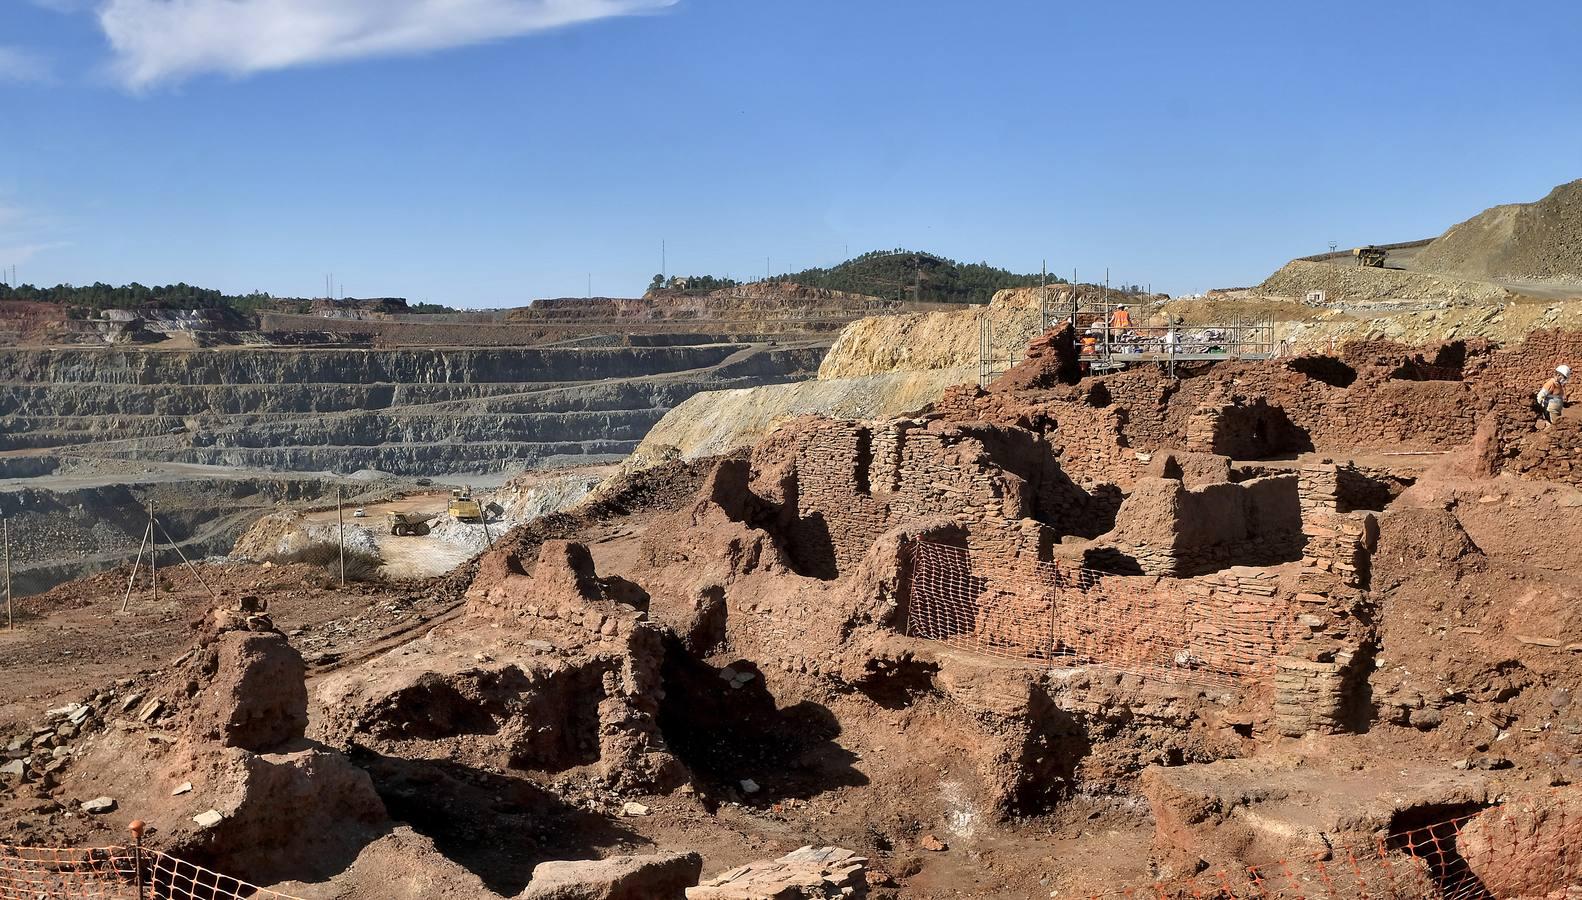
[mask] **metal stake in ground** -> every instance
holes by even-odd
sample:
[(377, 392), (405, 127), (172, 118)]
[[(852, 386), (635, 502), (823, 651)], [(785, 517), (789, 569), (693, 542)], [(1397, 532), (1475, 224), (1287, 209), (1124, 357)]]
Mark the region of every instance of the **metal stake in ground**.
[(6, 600), (7, 622), (7, 630), (14, 630), (11, 578), (9, 538), (9, 519), (0, 519), (0, 532), (3, 532), (4, 554), (4, 573)]
[(146, 896), (143, 873), (143, 853), (142, 838), (146, 826), (142, 820), (134, 820), (129, 827), (134, 839), (134, 877), (137, 899), (143, 900)]
[(336, 492), (337, 498), (337, 510), (339, 554), (340, 585), (343, 590), (346, 586), (344, 531), (344, 524), (341, 487), (337, 486)]
[(149, 513), (149, 524), (148, 528), (150, 549), (150, 567), (152, 587), (152, 602), (157, 605), (158, 601), (157, 537), (155, 533), (155, 502), (150, 498), (148, 507)]
[(129, 578), (121, 612), (126, 612), (129, 606), (129, 600), (135, 584), (135, 579), (140, 567), (142, 557), (152, 532), (152, 523), (146, 528), (134, 563), (134, 567)]

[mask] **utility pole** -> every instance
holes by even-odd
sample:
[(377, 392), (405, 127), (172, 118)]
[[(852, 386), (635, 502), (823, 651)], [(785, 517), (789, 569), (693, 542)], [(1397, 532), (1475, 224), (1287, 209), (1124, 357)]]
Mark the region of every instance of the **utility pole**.
[[(1326, 278), (1326, 288), (1324, 301), (1326, 305), (1331, 301), (1331, 295), (1333, 292), (1335, 274), (1332, 267)], [(1336, 251), (1339, 243), (1333, 240), (1328, 242), (1328, 247), (1332, 256)], [(1332, 258), (1329, 265), (1336, 266), (1335, 262)]]
[(1049, 327), (1049, 314), (1047, 272), (1047, 260), (1044, 260), (1041, 265), (1040, 304), (1040, 332), (1046, 332)]
[(662, 282), (667, 277), (667, 252), (666, 243), (662, 238), (661, 246), (662, 264), (661, 270)]

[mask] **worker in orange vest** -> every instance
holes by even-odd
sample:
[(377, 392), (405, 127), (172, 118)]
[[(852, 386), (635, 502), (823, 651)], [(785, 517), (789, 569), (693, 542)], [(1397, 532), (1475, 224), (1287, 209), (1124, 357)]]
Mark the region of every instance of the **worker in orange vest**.
[(1120, 305), (1113, 312), (1110, 324), (1112, 329), (1129, 329), (1131, 326), (1130, 316), (1126, 305)]

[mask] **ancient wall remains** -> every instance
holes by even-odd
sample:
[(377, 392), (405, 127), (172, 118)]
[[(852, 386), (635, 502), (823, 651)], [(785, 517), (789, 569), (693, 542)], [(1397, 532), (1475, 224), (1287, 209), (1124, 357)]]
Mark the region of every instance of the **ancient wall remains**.
[(1090, 559), (1101, 568), (1180, 577), (1209, 573), (1232, 565), (1273, 565), (1298, 559), (1302, 544), (1302, 526), (1297, 477), (1285, 474), (1236, 483), (1213, 483), (1190, 487), (1172, 478), (1141, 478), (1118, 512), (1115, 528), (1100, 540), (1104, 547), (1089, 553)]
[(1305, 547), (1294, 600), (1303, 610), (1297, 617), (1300, 637), (1276, 663), (1274, 722), (1276, 731), (1287, 736), (1347, 731), (1365, 711), (1357, 707), (1372, 658), (1373, 637), (1365, 615), (1372, 554), (1377, 542), (1378, 524), (1371, 511), (1350, 511), (1354, 504), (1371, 500), (1371, 481), (1353, 469), (1326, 462), (1305, 466), (1299, 477)]
[(1525, 478), (1582, 485), (1582, 420), (1574, 417), (1563, 419), (1529, 438), (1510, 466)]
[[(906, 522), (936, 516), (952, 517), (974, 535), (996, 535), (982, 538), (984, 550), (1008, 554), (1050, 543), (1058, 534), (1080, 531), (1089, 520), (1089, 497), (1062, 473), (1047, 442), (1029, 431), (989, 425), (910, 420), (870, 423), (809, 417), (781, 431), (754, 451), (755, 493), (786, 506), (786, 548), (803, 572), (823, 578), (836, 577), (861, 559), (877, 535)], [(1022, 527), (1028, 518), (1054, 529)], [(1006, 534), (1024, 535), (1008, 547)]]
[(1106, 574), (1059, 561), (1041, 562), (1025, 556), (1013, 559), (921, 541), (914, 543), (906, 633), (989, 655), (1052, 665), (1097, 665), (1134, 673), (1209, 683), (1229, 683), (1270, 673), (1276, 656), (1283, 653), (1297, 632), (1293, 606), (1273, 574), (1244, 567), (1192, 580)]

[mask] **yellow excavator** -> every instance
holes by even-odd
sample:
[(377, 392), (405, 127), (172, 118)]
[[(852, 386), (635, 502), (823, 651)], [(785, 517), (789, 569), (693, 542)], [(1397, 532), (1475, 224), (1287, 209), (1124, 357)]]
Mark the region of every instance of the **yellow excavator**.
[(480, 502), (473, 498), (470, 488), (459, 488), (451, 490), (451, 498), (448, 504), (447, 511), (452, 517), (459, 521), (470, 522), (482, 522), (484, 517), (484, 511)]

